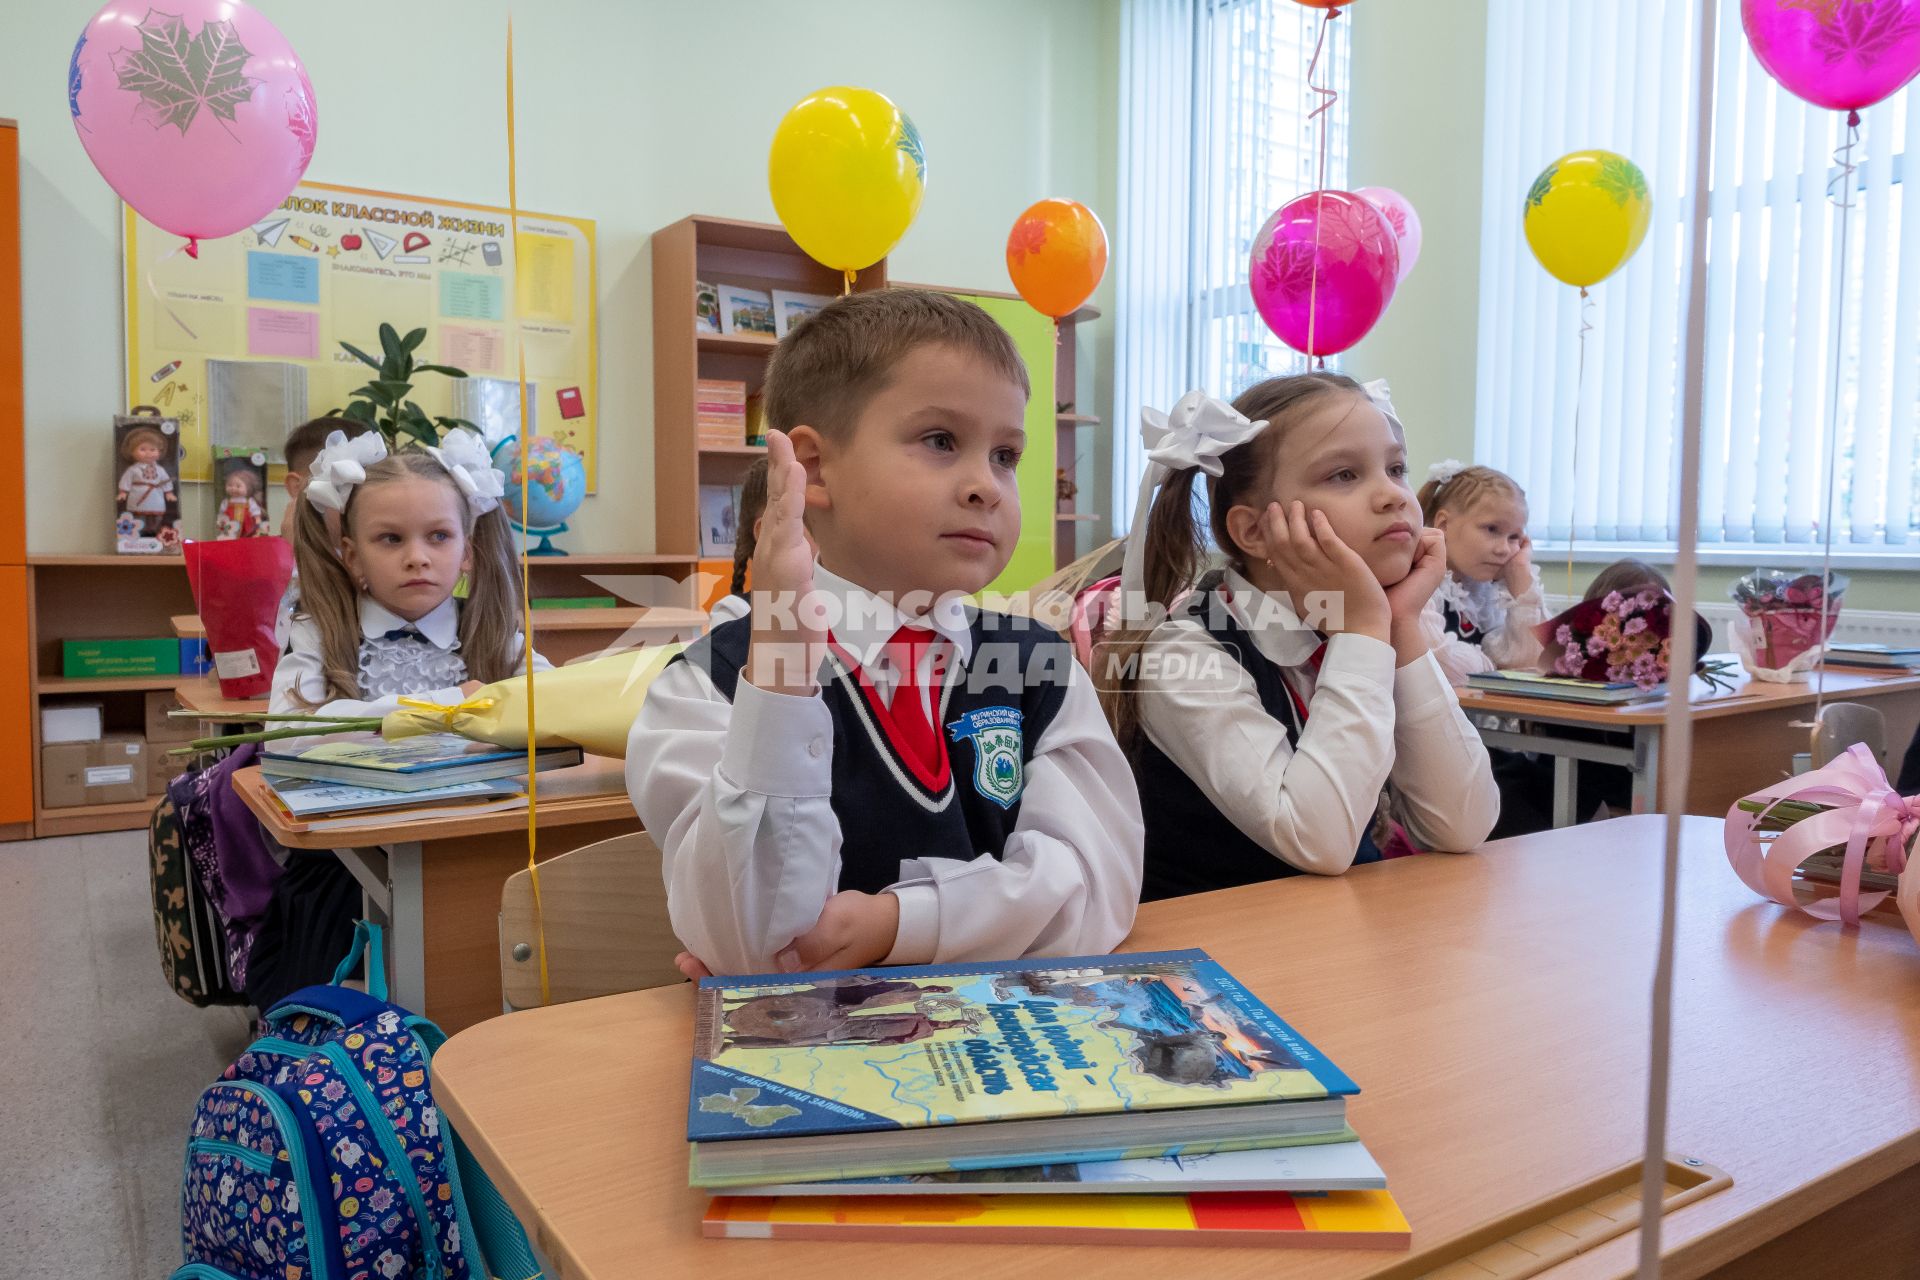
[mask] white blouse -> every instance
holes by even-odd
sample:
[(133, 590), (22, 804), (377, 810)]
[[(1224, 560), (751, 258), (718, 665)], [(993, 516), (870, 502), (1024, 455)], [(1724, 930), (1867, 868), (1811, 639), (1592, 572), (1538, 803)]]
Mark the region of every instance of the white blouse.
[[(1232, 595), (1226, 607), (1262, 655), (1283, 669), (1285, 678), (1307, 703), (1308, 716), (1297, 745), (1288, 740), (1287, 726), (1266, 711), (1251, 680), (1237, 680), (1230, 691), (1194, 664), (1168, 661), (1143, 664), (1138, 701), (1145, 734), (1238, 829), (1279, 859), (1309, 874), (1336, 875), (1346, 871), (1388, 785), (1397, 800), (1394, 810), (1420, 848), (1465, 851), (1485, 841), (1498, 816), (1499, 797), (1486, 749), (1431, 654), (1396, 668), (1394, 648), (1379, 639), (1350, 633), (1332, 635), (1317, 673), (1310, 661), (1322, 638), (1299, 621), (1282, 596), (1267, 596), (1231, 570), (1223, 583)], [(1211, 641), (1197, 620), (1177, 617), (1158, 626), (1148, 645), (1171, 655)]]
[[(1421, 629), (1448, 680), (1456, 686), (1464, 685), (1469, 674), (1500, 669), (1528, 669), (1534, 666), (1544, 649), (1534, 634), (1534, 628), (1546, 618), (1543, 588), (1537, 565), (1528, 589), (1516, 598), (1501, 581), (1484, 582), (1462, 579), (1449, 571), (1421, 615)], [(1471, 644), (1447, 629), (1442, 605), (1449, 605), (1476, 627), (1483, 637), (1481, 644)]]
[[(465, 696), (460, 687), (470, 677), (459, 649), (459, 602), (453, 597), (412, 623), (363, 595), (360, 600), (361, 641), (358, 674), (360, 699), (335, 699), (315, 708), (315, 714), (378, 717), (398, 708), (398, 697), (406, 696), (444, 704), (459, 703)], [(275, 670), (270, 703), (271, 713), (300, 713), (327, 694), (319, 628), (308, 616), (296, 614), (289, 625), (287, 647)], [(526, 674), (524, 634), (515, 633), (515, 674)], [(531, 658), (534, 671), (551, 669), (551, 664), (535, 652)]]

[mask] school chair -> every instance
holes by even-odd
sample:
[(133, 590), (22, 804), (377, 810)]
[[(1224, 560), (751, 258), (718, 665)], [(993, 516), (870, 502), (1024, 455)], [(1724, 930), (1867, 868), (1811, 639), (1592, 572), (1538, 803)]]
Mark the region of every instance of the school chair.
[[(670, 925), (659, 848), (648, 834), (636, 831), (592, 844), (538, 863), (550, 997), (555, 1004), (682, 982), (673, 961), (680, 948)], [(508, 1012), (541, 1006), (540, 970), (531, 874), (525, 868), (509, 877), (503, 888), (499, 923), (503, 1003)]]
[(1887, 755), (1885, 716), (1880, 710), (1859, 703), (1839, 702), (1825, 705), (1812, 726), (1811, 763), (1816, 768), (1826, 765), (1856, 744), (1865, 744), (1884, 767)]

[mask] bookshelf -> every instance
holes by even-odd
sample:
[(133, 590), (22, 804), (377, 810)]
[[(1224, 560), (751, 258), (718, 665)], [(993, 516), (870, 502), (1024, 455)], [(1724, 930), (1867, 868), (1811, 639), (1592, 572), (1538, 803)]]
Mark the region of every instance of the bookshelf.
[[(1078, 326), (1099, 318), (1099, 310), (1085, 305), (1058, 322), (1059, 336), (1056, 359), (1055, 398), (1060, 409), (1055, 418), (1056, 469), (1070, 482), (1085, 490), (1084, 478), (1077, 473), (1081, 445), (1087, 438), (1080, 429), (1100, 427), (1099, 417), (1078, 412), (1077, 383), (1080, 337)], [(1102, 518), (1098, 514), (1079, 510), (1079, 498), (1057, 500), (1055, 511), (1054, 555), (1056, 568), (1064, 567), (1079, 557), (1079, 531)]]
[[(660, 552), (695, 558), (701, 571), (726, 579), (731, 576), (731, 561), (700, 559), (699, 486), (737, 485), (765, 448), (751, 445), (701, 446), (696, 429), (696, 384), (701, 378), (744, 381), (751, 396), (759, 391), (776, 341), (770, 336), (705, 334), (696, 330), (695, 282), (836, 296), (842, 289), (841, 276), (809, 258), (780, 226), (694, 214), (657, 231), (652, 236), (654, 377), (655, 545)], [(887, 287), (887, 264), (884, 260), (859, 273), (854, 288), (863, 292)]]

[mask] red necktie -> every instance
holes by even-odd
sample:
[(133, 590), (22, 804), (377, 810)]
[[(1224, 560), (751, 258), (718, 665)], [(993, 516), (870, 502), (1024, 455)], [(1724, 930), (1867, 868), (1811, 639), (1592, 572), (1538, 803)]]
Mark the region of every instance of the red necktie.
[(946, 770), (946, 752), (937, 729), (929, 715), (920, 669), (920, 657), (937, 639), (936, 634), (923, 628), (902, 626), (888, 642), (885, 651), (899, 674), (887, 713), (891, 729), (890, 737), (905, 759), (916, 766), (923, 779), (943, 786)]
[[(1299, 725), (1303, 728), (1308, 718), (1308, 703), (1296, 690), (1292, 684), (1283, 677), (1282, 680), (1298, 714)], [(1321, 669), (1329, 643), (1323, 640), (1318, 647), (1309, 657), (1308, 664), (1317, 675)]]

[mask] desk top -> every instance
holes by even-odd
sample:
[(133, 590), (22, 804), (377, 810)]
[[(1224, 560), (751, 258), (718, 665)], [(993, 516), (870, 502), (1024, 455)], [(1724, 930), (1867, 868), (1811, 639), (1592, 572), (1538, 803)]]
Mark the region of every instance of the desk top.
[(176, 636), (183, 639), (204, 638), (206, 633), (201, 617), (197, 614), (172, 615), (170, 621)]
[[(404, 810), (388, 813), (379, 825), (321, 831), (294, 831), (268, 793), (269, 788), (257, 765), (239, 770), (233, 776), (234, 790), (277, 840), (291, 848), (327, 849), (450, 840), (526, 829), (525, 807), (461, 817), (445, 817), (423, 820), (409, 819)], [(540, 773), (538, 784), (539, 827), (543, 829), (636, 818), (625, 787), (622, 760), (589, 755), (582, 765)]]
[[(1203, 946), (1362, 1084), (1350, 1113), (1413, 1225), (1415, 1252), (1204, 1250), (1209, 1275), (1358, 1277), (1400, 1268), (1478, 1224), (1640, 1157), (1663, 819), (1649, 815), (1522, 837), (1465, 857), (1430, 855), (1359, 867), (1340, 878), (1303, 877), (1144, 906), (1127, 951)], [(1844, 931), (1756, 899), (1726, 866), (1716, 819), (1685, 818), (1670, 1149), (1727, 1169), (1735, 1184), (1665, 1218), (1669, 1277), (1696, 1276), (1920, 1160), (1920, 1095), (1908, 1078), (1920, 1052), (1920, 951), (1896, 920)], [(459, 1033), (435, 1058), (435, 1094), (558, 1267), (568, 1277), (913, 1275), (931, 1280), (1056, 1276), (1068, 1262), (1081, 1274), (1180, 1274), (1201, 1262), (1190, 1250), (923, 1246), (701, 1240), (705, 1194), (686, 1186), (685, 1116), (692, 988), (680, 985), (494, 1018)], [(1638, 1234), (1631, 1233), (1557, 1268), (1555, 1277), (1623, 1276), (1633, 1270)]]
[(199, 712), (210, 720), (233, 721), (255, 720), (266, 714), (269, 708), (269, 699), (265, 697), (253, 699), (230, 699), (223, 696), (217, 677), (209, 675), (183, 679), (175, 688), (175, 695), (184, 709)]
[[(1470, 687), (1457, 690), (1462, 707), (1470, 713), (1492, 713), (1554, 722), (1622, 728), (1663, 723), (1669, 699), (1664, 698), (1613, 706), (1588, 705), (1513, 694), (1490, 693)], [(1799, 683), (1778, 684), (1755, 680), (1742, 670), (1733, 672), (1733, 688), (1719, 693), (1697, 677), (1690, 681), (1691, 710), (1695, 719), (1710, 719), (1815, 703), (1816, 693), (1812, 677)], [(1828, 667), (1825, 677), (1825, 699), (1857, 700), (1920, 689), (1920, 673), (1903, 672), (1885, 673)]]

